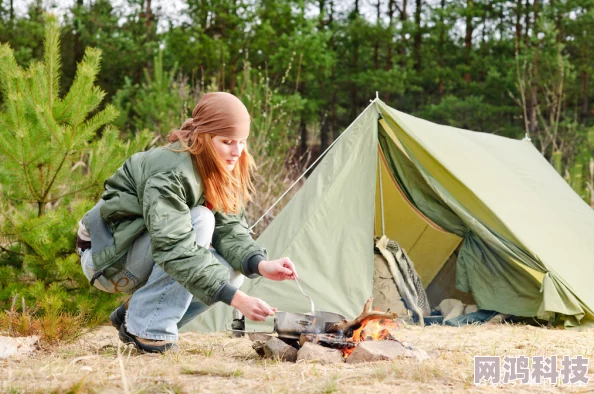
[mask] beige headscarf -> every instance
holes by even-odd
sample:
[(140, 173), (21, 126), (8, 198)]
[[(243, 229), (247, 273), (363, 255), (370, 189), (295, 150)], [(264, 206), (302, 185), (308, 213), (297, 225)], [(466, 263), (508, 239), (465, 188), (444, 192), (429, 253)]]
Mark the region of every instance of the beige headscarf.
[(180, 130), (176, 130), (170, 133), (168, 137), (169, 142), (173, 142), (179, 140), (187, 141), (192, 135), (207, 133), (228, 137), (232, 139), (243, 139), (248, 137), (250, 128), (250, 117), (246, 107), (237, 97), (231, 94), (223, 92), (206, 93), (201, 99), (192, 112), (192, 118), (188, 118), (183, 124)]

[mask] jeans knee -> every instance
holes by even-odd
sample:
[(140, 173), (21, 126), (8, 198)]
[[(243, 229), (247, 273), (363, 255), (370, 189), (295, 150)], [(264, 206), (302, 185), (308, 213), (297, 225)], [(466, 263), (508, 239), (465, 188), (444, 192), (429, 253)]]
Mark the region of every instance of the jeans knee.
[(192, 226), (196, 234), (196, 243), (204, 247), (208, 247), (210, 245), (214, 231), (215, 225), (215, 220), (214, 215), (211, 210), (203, 206), (197, 206), (190, 210)]
[(243, 285), (245, 278), (245, 276), (239, 272), (234, 270), (231, 267), (230, 272), (230, 278), (229, 283), (234, 286), (234, 287), (239, 288)]

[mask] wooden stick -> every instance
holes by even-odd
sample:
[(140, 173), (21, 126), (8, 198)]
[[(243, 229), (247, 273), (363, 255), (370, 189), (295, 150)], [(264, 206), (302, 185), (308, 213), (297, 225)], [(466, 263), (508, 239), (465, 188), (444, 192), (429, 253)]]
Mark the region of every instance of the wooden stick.
[(359, 328), (364, 324), (372, 320), (385, 319), (394, 319), (398, 317), (398, 314), (394, 312), (389, 312), (373, 311), (372, 309), (373, 297), (370, 297), (365, 304), (362, 313), (355, 319), (350, 321), (344, 320), (329, 326), (326, 332), (331, 333), (336, 332), (345, 333), (351, 330), (355, 330)]

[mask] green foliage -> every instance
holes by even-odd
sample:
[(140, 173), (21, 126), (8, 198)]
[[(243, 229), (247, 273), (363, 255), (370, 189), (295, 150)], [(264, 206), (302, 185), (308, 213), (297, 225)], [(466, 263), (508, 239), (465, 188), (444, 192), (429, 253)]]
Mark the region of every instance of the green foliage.
[(131, 132), (147, 129), (151, 131), (157, 136), (165, 136), (172, 130), (178, 128), (191, 113), (193, 106), (190, 95), (190, 87), (187, 82), (177, 71), (177, 62), (170, 71), (164, 71), (163, 58), (163, 52), (161, 51), (154, 59), (152, 73), (148, 69), (144, 68), (144, 80), (141, 85), (133, 84), (129, 78), (125, 78), (125, 84), (114, 97), (114, 103), (120, 114), (116, 124), (122, 128), (129, 128)]
[(4, 101), (0, 116), (0, 257), (0, 299), (3, 307), (16, 293), (24, 297), (30, 305), (49, 297), (60, 304), (53, 309), (42, 309), (43, 313), (64, 309), (70, 311), (82, 308), (100, 313), (102, 309), (112, 307), (114, 300), (105, 302), (108, 297), (89, 287), (87, 280), (82, 273), (78, 256), (74, 253), (78, 221), (100, 196), (104, 180), (117, 169), (125, 157), (147, 146), (150, 136), (146, 133), (140, 133), (132, 140), (122, 141), (117, 130), (109, 124), (117, 117), (117, 110), (111, 105), (99, 108), (105, 93), (94, 84), (99, 71), (101, 55), (99, 50), (89, 48), (78, 66), (74, 80), (69, 90), (60, 98), (61, 58), (59, 54), (60, 30), (55, 17), (48, 17), (46, 23), (43, 62), (35, 61), (25, 70), (18, 65), (12, 49), (6, 44), (0, 45), (0, 86)]
[(508, 115), (513, 112), (515, 108), (508, 108), (488, 104), (483, 97), (472, 96), (468, 96), (463, 99), (451, 95), (447, 95), (437, 104), (428, 105), (424, 110), (419, 113), (420, 117), (442, 124), (447, 124), (451, 126), (461, 128), (478, 131), (489, 129), (493, 133), (509, 136), (518, 134), (518, 129), (513, 130), (501, 129), (495, 128), (492, 122), (498, 116), (503, 116)]

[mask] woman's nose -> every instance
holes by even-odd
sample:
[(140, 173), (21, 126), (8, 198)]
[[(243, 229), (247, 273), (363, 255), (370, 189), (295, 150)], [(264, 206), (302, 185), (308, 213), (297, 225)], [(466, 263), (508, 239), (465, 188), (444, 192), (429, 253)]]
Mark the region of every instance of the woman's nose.
[(232, 156), (237, 157), (239, 157), (241, 154), (241, 150), (239, 146), (237, 145), (233, 145), (231, 151)]

